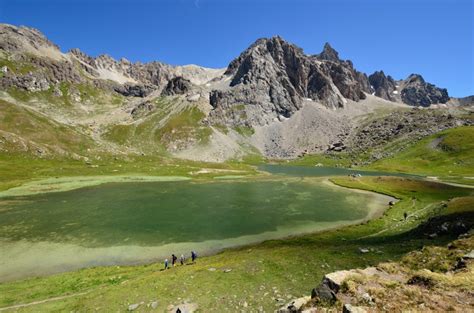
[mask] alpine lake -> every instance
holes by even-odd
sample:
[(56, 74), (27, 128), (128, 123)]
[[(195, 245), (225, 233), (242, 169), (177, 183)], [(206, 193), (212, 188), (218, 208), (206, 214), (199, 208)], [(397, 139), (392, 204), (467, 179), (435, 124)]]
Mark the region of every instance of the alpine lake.
[(200, 255), (214, 253), (223, 249), (312, 232), (316, 232), (361, 222), (382, 213), (393, 198), (383, 195), (338, 187), (329, 182), (327, 177), (357, 173), (364, 175), (387, 175), (379, 172), (363, 172), (334, 168), (318, 168), (272, 165), (266, 165), (259, 168), (271, 174), (256, 178), (226, 177), (201, 181), (182, 178), (155, 179), (115, 179), (96, 181), (84, 178), (82, 183), (55, 191), (44, 187), (53, 184), (68, 186), (67, 178), (37, 182), (27, 188), (19, 187), (0, 193), (0, 282), (35, 276), (40, 276), (92, 266), (134, 264), (161, 261), (172, 254), (189, 256), (192, 249)]

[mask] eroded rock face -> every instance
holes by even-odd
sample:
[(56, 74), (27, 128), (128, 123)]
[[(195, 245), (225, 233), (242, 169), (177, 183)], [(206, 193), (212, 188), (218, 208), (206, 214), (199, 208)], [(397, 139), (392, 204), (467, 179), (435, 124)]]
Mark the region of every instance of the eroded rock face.
[(329, 108), (342, 108), (346, 103), (346, 99), (357, 101), (365, 98), (364, 91), (369, 91), (370, 86), (366, 76), (354, 70), (351, 62), (339, 60), (337, 52), (326, 44), (322, 53), (316, 56), (305, 55), (302, 49), (285, 41), (280, 37), (276, 36), (269, 39), (259, 39), (246, 50), (237, 58), (230, 63), (225, 74), (231, 76), (230, 89), (213, 91), (210, 95), (211, 104), (215, 110), (210, 115), (223, 123), (238, 125), (243, 124), (240, 118), (241, 114), (234, 114), (235, 107), (245, 106), (240, 111), (245, 111), (249, 125), (265, 125), (276, 117), (280, 116), (288, 117), (301, 108), (304, 97), (322, 103)]
[(178, 95), (185, 94), (191, 90), (192, 86), (191, 82), (188, 80), (180, 76), (178, 76), (168, 81), (167, 85), (166, 86), (162, 92), (162, 95), (167, 96)]
[(387, 77), (383, 71), (377, 71), (372, 74), (368, 78), (370, 83), (374, 90), (376, 96), (377, 96), (390, 101), (395, 101), (395, 98), (393, 97), (393, 93), (396, 89), (396, 83), (394, 79), (389, 75)]
[(317, 54), (317, 58), (321, 60), (325, 60), (334, 62), (338, 62), (340, 61), (338, 52), (334, 49), (332, 48), (330, 44), (326, 42), (323, 48), (323, 50), (318, 56)]
[(415, 106), (421, 106), (426, 107), (432, 104), (445, 103), (450, 99), (448, 93), (446, 89), (439, 88), (432, 84), (426, 82), (421, 75), (412, 74), (405, 80), (403, 90), (402, 88), (401, 95), (402, 101), (407, 104)]
[(153, 92), (156, 88), (156, 87), (151, 85), (135, 84), (127, 84), (129, 83), (121, 85), (119, 84), (114, 84), (113, 90), (125, 96), (142, 97), (142, 98), (147, 96)]
[(59, 50), (58, 46), (53, 43), (46, 38), (39, 30), (32, 28), (22, 26), (18, 27), (12, 25), (4, 24), (0, 24), (0, 49), (11, 53), (22, 52), (27, 51), (31, 49), (51, 48)]
[(446, 89), (436, 87), (435, 85), (425, 82), (422, 76), (417, 74), (412, 74), (404, 80), (395, 81), (390, 75), (386, 76), (383, 71), (377, 71), (368, 77), (373, 88), (376, 96), (377, 96), (390, 101), (399, 102), (414, 106), (420, 106), (427, 107), (433, 104), (443, 104), (449, 101), (450, 98)]

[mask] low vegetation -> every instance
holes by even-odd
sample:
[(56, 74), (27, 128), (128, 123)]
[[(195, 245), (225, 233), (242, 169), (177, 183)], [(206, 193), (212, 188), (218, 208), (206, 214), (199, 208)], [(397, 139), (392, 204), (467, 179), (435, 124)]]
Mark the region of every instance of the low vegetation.
[(470, 126), (466, 126), (443, 131), (418, 142), (404, 151), (390, 158), (380, 160), (370, 165), (370, 168), (380, 170), (413, 173), (432, 176), (438, 176), (444, 180), (450, 180), (474, 184), (474, 127)]

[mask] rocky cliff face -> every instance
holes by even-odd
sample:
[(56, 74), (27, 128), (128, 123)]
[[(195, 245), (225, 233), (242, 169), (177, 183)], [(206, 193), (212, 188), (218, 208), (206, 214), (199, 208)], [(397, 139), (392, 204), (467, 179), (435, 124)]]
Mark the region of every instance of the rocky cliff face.
[(191, 82), (188, 80), (180, 76), (178, 76), (168, 81), (167, 85), (166, 86), (162, 92), (162, 95), (167, 96), (178, 95), (185, 94), (191, 90), (192, 86)]
[(401, 91), (401, 97), (403, 102), (410, 105), (417, 106), (421, 106), (426, 107), (432, 104), (445, 103), (450, 100), (448, 93), (446, 89), (439, 88), (432, 84), (426, 82), (421, 75), (411, 74), (403, 83), (403, 87)]
[(222, 122), (233, 125), (264, 125), (281, 116), (288, 118), (295, 112), (301, 108), (304, 98), (323, 103), (326, 107), (335, 109), (344, 107), (348, 99), (358, 101), (365, 98), (364, 91), (368, 92), (370, 87), (367, 77), (354, 69), (351, 62), (339, 60), (337, 52), (326, 44), (322, 53), (316, 56), (305, 55), (302, 49), (285, 41), (279, 36), (266, 39), (259, 39), (246, 50), (237, 58), (230, 63), (225, 73), (230, 78), (229, 89), (211, 91), (210, 99), (213, 109), (211, 117)]
[(369, 76), (369, 81), (375, 92), (375, 95), (390, 101), (404, 103), (413, 106), (418, 106), (427, 107), (433, 104), (443, 104), (449, 101), (450, 98), (446, 89), (439, 88), (432, 84), (426, 82), (421, 75), (416, 74), (412, 74), (404, 80), (396, 81), (390, 76), (385, 76), (384, 71), (377, 71)]
[(387, 77), (383, 71), (377, 71), (369, 76), (369, 81), (374, 91), (375, 96), (377, 96), (390, 101), (396, 101), (396, 99), (393, 92), (397, 90), (396, 83), (394, 79), (389, 75)]

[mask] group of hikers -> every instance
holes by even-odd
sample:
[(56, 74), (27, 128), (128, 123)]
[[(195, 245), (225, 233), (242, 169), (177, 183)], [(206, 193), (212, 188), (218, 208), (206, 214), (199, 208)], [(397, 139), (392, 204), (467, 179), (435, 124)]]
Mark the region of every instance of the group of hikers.
[[(172, 254), (171, 259), (171, 266), (173, 267), (178, 264), (177, 263), (178, 259), (176, 255), (174, 254)], [(191, 251), (191, 257), (192, 263), (194, 263), (197, 257), (197, 253), (195, 251)], [(184, 254), (181, 254), (179, 261), (181, 265), (184, 265), (186, 261), (186, 256), (185, 258)], [(168, 259), (165, 259), (164, 264), (164, 270), (169, 269), (169, 263)]]

